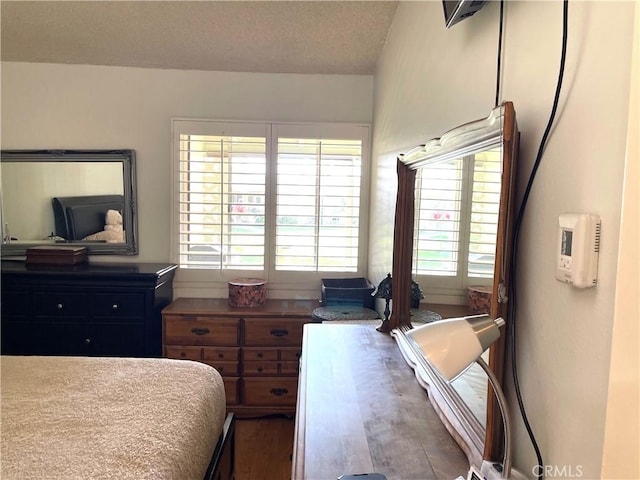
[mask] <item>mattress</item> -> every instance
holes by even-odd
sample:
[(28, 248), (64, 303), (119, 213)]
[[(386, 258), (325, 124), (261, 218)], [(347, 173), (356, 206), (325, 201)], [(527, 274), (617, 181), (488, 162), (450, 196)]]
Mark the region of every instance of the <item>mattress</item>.
[(216, 370), (205, 364), (183, 360), (80, 357), (1, 356), (0, 360), (1, 378), (1, 479), (39, 478), (44, 479), (137, 479), (203, 479), (224, 424), (226, 406), (222, 379)]

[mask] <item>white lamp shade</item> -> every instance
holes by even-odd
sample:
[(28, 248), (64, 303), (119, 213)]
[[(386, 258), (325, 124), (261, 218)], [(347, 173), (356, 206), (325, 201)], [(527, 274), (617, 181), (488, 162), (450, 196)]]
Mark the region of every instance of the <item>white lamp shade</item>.
[(492, 320), (486, 315), (457, 318), (433, 322), (418, 327), (407, 332), (407, 336), (413, 340), (428, 361), (447, 381), (451, 381), (466, 370), (500, 336), (499, 326), (504, 323), (502, 319)]

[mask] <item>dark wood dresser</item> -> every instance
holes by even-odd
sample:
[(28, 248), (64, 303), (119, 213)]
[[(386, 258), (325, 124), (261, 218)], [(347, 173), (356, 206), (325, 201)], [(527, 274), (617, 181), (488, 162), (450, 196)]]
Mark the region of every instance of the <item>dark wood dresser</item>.
[(89, 263), (65, 266), (33, 265), (22, 262), (4, 260), (1, 269), (1, 354), (154, 357), (162, 357), (162, 333), (161, 310), (172, 301), (172, 283), (177, 265), (160, 263), (111, 263), (95, 264)]
[(240, 417), (263, 416), (273, 414), (294, 415), (297, 395), (299, 366), (304, 324), (311, 322), (311, 313), (319, 304), (313, 300), (268, 300), (264, 305), (253, 308), (231, 307), (227, 299), (179, 298), (163, 310), (163, 331), (164, 355), (169, 358), (200, 361), (216, 368), (223, 375), (228, 410)]

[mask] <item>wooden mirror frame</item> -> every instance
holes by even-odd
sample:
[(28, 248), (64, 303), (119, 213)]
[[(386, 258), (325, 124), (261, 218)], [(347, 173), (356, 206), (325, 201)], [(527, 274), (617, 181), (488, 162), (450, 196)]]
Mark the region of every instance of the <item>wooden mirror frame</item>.
[(502, 145), (502, 174), (495, 261), (490, 313), (491, 318), (503, 317), (506, 323), (499, 340), (489, 350), (489, 364), (502, 383), (504, 375), (505, 341), (509, 324), (506, 293), (510, 282), (509, 260), (511, 252), (514, 204), (515, 171), (519, 142), (519, 136), (513, 103), (506, 102), (494, 109), (487, 118), (462, 125), (427, 143), (418, 147), (399, 157), (397, 163), (398, 186), (394, 235), (392, 313), (390, 318), (378, 330), (392, 333), (408, 363), (414, 368), (418, 381), (428, 390), (430, 400), (449, 431), (467, 455), (470, 464), (480, 466), (483, 460), (501, 460), (503, 448), (503, 430), (501, 413), (492, 390), (488, 384), (486, 425), (481, 425), (455, 389), (441, 378), (415, 349), (404, 333), (412, 328), (410, 318), (413, 240), (414, 232), (414, 197), (416, 170), (428, 163), (460, 157), (485, 147)]
[[(97, 243), (77, 241), (66, 242), (62, 245), (86, 246), (88, 255), (138, 255), (137, 233), (136, 184), (135, 150), (2, 150), (0, 156), (1, 162), (81, 162), (85, 163), (98, 162), (122, 163), (124, 206), (122, 213), (125, 233), (125, 242), (119, 243)], [(51, 241), (13, 241), (2, 244), (1, 257), (25, 256), (27, 248), (39, 245), (50, 245), (55, 243)]]

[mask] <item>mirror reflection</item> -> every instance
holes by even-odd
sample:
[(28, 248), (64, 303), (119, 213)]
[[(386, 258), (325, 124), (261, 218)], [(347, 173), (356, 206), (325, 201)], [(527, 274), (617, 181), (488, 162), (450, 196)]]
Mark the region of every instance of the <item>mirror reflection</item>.
[(88, 254), (114, 254), (137, 255), (135, 204), (135, 159), (133, 150), (3, 150), (0, 176), (2, 191), (2, 256), (24, 255), (28, 248), (39, 245), (70, 244), (85, 246)]
[[(424, 287), (428, 298), (436, 297), (451, 299), (463, 307), (461, 314), (474, 314), (489, 313), (490, 304), (482, 301), (482, 290), (489, 292), (493, 282), (501, 186), (501, 149), (498, 145), (486, 150), (430, 163), (417, 170), (416, 174), (413, 267), (413, 277)], [(487, 392), (487, 377), (482, 368), (475, 364), (450, 384), (482, 426), (486, 424)]]
[[(501, 185), (501, 148), (497, 147), (459, 157), (431, 163), (417, 170), (416, 180), (414, 240), (413, 245), (413, 275), (433, 298), (434, 294), (450, 303), (467, 305), (467, 288), (472, 287), (484, 287), (492, 285), (494, 267)], [(474, 313), (487, 313), (486, 309)]]
[[(468, 407), (473, 415), (481, 425), (486, 425), (487, 395), (487, 390), (488, 378), (486, 374), (480, 366), (474, 362), (466, 371), (452, 382), (450, 384), (460, 396), (460, 397)], [(489, 361), (488, 351), (485, 351), (482, 357), (485, 362)]]
[[(124, 197), (123, 167), (121, 162), (2, 162), (2, 176), (4, 241), (16, 241), (39, 242), (45, 240), (65, 241), (92, 240), (103, 240), (107, 242), (124, 243), (124, 232), (122, 220)], [(67, 213), (67, 208), (73, 205), (88, 204), (94, 196), (112, 197), (111, 205), (105, 204), (105, 210), (95, 209), (84, 219), (82, 225), (77, 225), (78, 232), (68, 228), (64, 217)], [(110, 231), (114, 234), (101, 234)]]
[[(461, 125), (398, 158), (398, 190), (394, 236), (393, 274), (394, 278), (393, 309), (389, 328), (394, 330), (403, 354), (413, 347), (402, 338), (411, 327), (409, 311), (408, 285), (414, 279), (424, 291), (426, 307), (448, 318), (488, 313), (491, 318), (502, 317), (509, 324), (505, 293), (508, 289), (509, 269), (505, 259), (509, 258), (513, 208), (514, 176), (519, 136), (512, 102), (507, 102), (493, 109), (488, 117)], [(480, 464), (482, 460), (500, 458), (502, 430), (501, 416), (492, 391), (488, 389), (487, 375), (481, 368), (473, 366), (452, 382), (443, 381), (425, 360), (412, 365), (420, 379), (425, 377), (430, 400), (442, 414), (443, 422), (463, 447), (471, 463)], [(482, 356), (499, 379), (503, 375), (504, 335)], [(420, 352), (408, 352), (407, 357), (420, 357)]]

